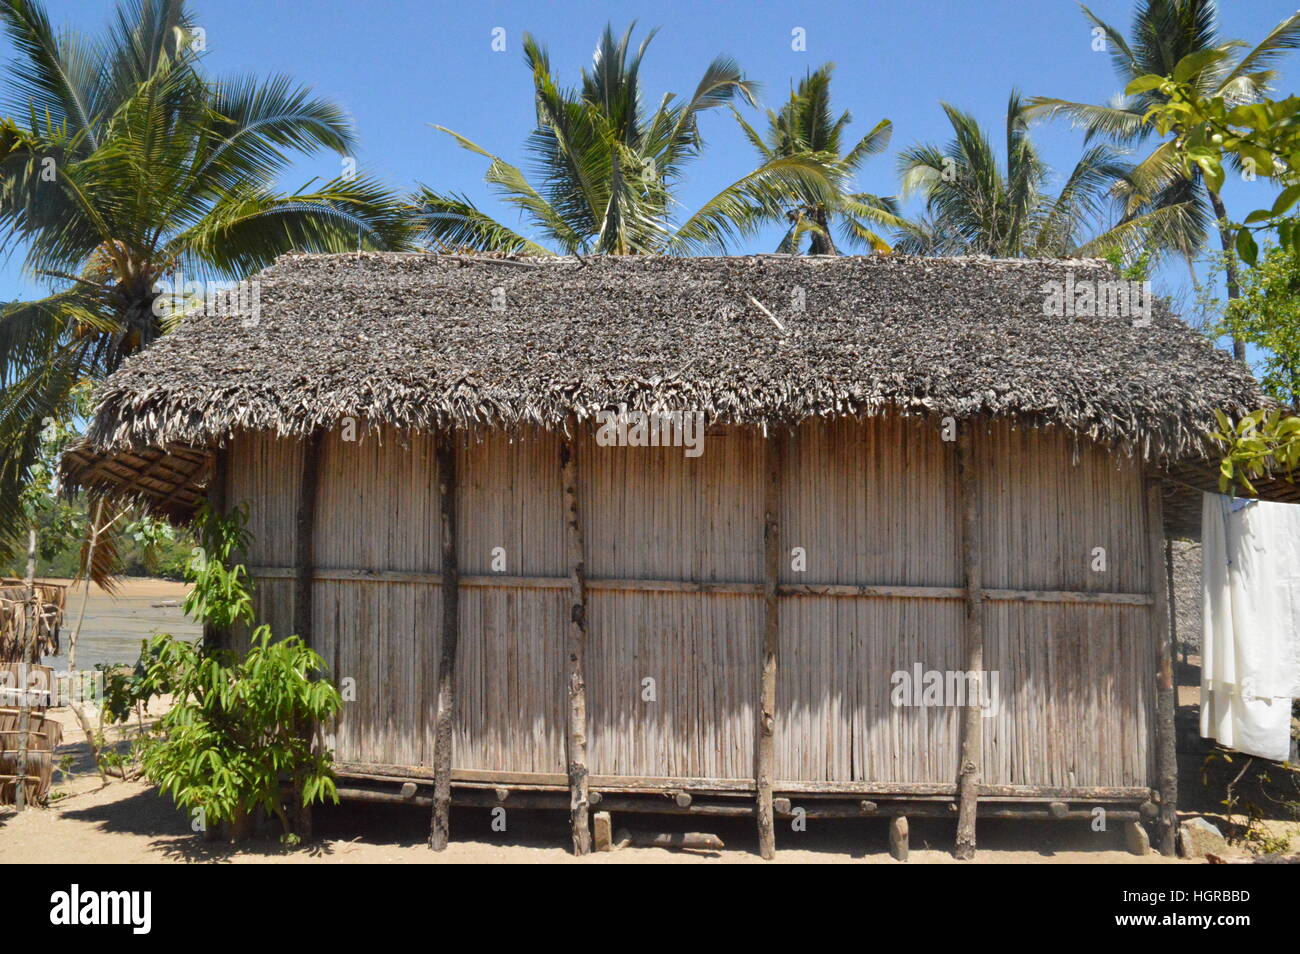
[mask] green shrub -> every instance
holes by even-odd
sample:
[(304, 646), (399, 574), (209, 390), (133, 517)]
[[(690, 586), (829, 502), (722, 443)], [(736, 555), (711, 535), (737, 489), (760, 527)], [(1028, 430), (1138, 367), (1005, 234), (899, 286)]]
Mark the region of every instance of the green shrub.
[(175, 695), (174, 707), (161, 719), (162, 738), (144, 747), (142, 763), (145, 775), (184, 809), (202, 809), (206, 824), (224, 821), (240, 825), (257, 807), (280, 819), (286, 835), (293, 840), (293, 826), (285, 811), (284, 789), (301, 794), (303, 806), (328, 799), (338, 802), (328, 753), (315, 749), (311, 727), (337, 716), (342, 699), (330, 682), (312, 678), (325, 671), (324, 661), (295, 636), (273, 642), (269, 627), (261, 626), (253, 633), (251, 649), (243, 656), (220, 650), (209, 651), (166, 634), (154, 638), (151, 648), (155, 658), (146, 677), (152, 684)]
[[(171, 693), (175, 702), (160, 722), (161, 733), (142, 744), (141, 762), (145, 776), (184, 809), (202, 812), (204, 826), (227, 821), (238, 834), (251, 814), (259, 809), (281, 820), (287, 842), (298, 841), (286, 802), (295, 799), (303, 808), (317, 801), (338, 800), (331, 768), (332, 754), (314, 746), (314, 727), (337, 716), (343, 701), (333, 685), (319, 676), (325, 672), (325, 662), (296, 635), (274, 641), (268, 625), (255, 628), (247, 654), (196, 645), (167, 634), (157, 635), (141, 658), (144, 676), (134, 691), (146, 695)], [(247, 507), (235, 508), (227, 518), (216, 515), (204, 504), (195, 519), (195, 531), (200, 542), (186, 568), (187, 579), (194, 584), (184, 610), (208, 626), (224, 628), (254, 621), (247, 568), (235, 561), (248, 544)]]

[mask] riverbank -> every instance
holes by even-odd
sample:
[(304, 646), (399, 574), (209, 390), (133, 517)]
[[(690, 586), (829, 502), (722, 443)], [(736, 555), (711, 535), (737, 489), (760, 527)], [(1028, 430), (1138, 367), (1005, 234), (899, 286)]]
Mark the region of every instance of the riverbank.
[[(186, 617), (181, 608), (190, 588), (187, 584), (160, 579), (131, 577), (121, 579), (112, 594), (92, 585), (87, 601), (85, 617), (78, 642), (77, 665), (78, 669), (93, 669), (97, 664), (132, 665), (138, 658), (142, 644), (158, 633), (166, 632), (187, 639), (197, 639), (201, 634), (201, 626)], [(60, 655), (43, 659), (43, 663), (66, 670), (68, 643), (81, 611), (84, 584), (79, 583), (69, 589), (60, 642)], [(51, 578), (48, 582), (71, 584), (71, 580)]]

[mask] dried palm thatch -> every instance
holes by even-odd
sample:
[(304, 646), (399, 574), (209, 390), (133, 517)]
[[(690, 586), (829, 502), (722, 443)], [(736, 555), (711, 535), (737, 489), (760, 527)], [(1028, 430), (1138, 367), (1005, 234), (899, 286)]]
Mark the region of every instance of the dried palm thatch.
[(197, 316), (104, 382), (86, 442), (65, 458), (65, 476), (72, 484), (143, 496), (166, 513), (186, 512), (197, 498), (206, 475), (203, 452), (242, 428), (299, 436), (350, 418), (367, 426), (505, 428), (535, 423), (555, 429), (611, 408), (703, 411), (712, 422), (771, 425), (812, 418), (891, 413), (1016, 418), (1065, 427), (1077, 435), (1162, 464), (1211, 456), (1215, 408), (1239, 414), (1265, 401), (1249, 370), (1157, 305), (1146, 327), (1126, 316), (1045, 315), (1049, 282), (1114, 282), (1118, 277), (1106, 262), (901, 257), (560, 258), (537, 260), (367, 253), (284, 257), (258, 277), (258, 309)]
[(15, 580), (0, 580), (0, 663), (9, 662), (29, 661), (58, 653), (60, 628), (66, 600), (66, 585), (39, 582), (35, 585), (38, 607), (33, 615), (27, 583)]
[[(44, 799), (49, 791), (55, 766), (56, 749), (62, 744), (62, 725), (44, 712), (34, 711), (29, 718), (28, 748), (25, 778), (25, 800), (28, 805)], [(18, 755), (19, 718), (17, 708), (0, 708), (0, 804), (14, 804)]]

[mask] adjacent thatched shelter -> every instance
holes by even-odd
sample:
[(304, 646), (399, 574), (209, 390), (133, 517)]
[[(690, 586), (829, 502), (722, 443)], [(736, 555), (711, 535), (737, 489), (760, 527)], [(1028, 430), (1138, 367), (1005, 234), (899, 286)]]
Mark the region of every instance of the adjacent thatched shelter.
[[(446, 839), (446, 802), (570, 807), (579, 851), (587, 844), (587, 808), (757, 814), (764, 854), (772, 850), (773, 813), (959, 816), (959, 852), (972, 852), (977, 813), (1086, 819), (1101, 804), (1141, 843), (1140, 819), (1160, 816), (1162, 848), (1172, 849), (1173, 738), (1163, 525), (1187, 533), (1199, 509), (1196, 488), (1213, 489), (1212, 411), (1245, 412), (1263, 399), (1249, 372), (1168, 314), (1087, 317), (1084, 305), (1046, 316), (1052, 291), (1115, 281), (1104, 263), (885, 258), (553, 259), (352, 255), (285, 258), (259, 277), (257, 308), (191, 320), (103, 384), (87, 443), (66, 457), (67, 478), (93, 490), (142, 496), (160, 511), (182, 519), (205, 494), (226, 506), (249, 501), (260, 609), (280, 633), (302, 632), (357, 694), (330, 735), (349, 795), (434, 805), (436, 844)], [(597, 415), (615, 410), (702, 413), (708, 423), (701, 454), (680, 446), (638, 446), (640, 433), (601, 432)], [(998, 696), (986, 715), (960, 687), (981, 684)]]

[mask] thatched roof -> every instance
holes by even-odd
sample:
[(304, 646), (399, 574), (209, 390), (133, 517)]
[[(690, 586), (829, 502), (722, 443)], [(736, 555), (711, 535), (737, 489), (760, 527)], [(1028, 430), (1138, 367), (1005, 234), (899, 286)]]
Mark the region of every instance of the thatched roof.
[(1161, 464), (1206, 457), (1214, 409), (1243, 413), (1264, 400), (1250, 371), (1157, 305), (1149, 327), (1135, 327), (1132, 317), (1045, 316), (1048, 282), (1114, 281), (1106, 262), (886, 257), (576, 258), (513, 260), (423, 255), (286, 256), (259, 275), (259, 315), (195, 316), (102, 384), (86, 445), (67, 468), (70, 480), (96, 483), (101, 463), (120, 454), (156, 453), (169, 445), (201, 449), (221, 443), (236, 429), (267, 429), (292, 436), (335, 425), (343, 418), (415, 428), (539, 424), (553, 428), (615, 406), (704, 411), (712, 422), (785, 424), (811, 417), (884, 413), (1009, 416), (1057, 426)]

